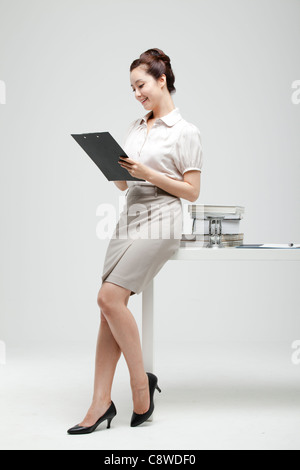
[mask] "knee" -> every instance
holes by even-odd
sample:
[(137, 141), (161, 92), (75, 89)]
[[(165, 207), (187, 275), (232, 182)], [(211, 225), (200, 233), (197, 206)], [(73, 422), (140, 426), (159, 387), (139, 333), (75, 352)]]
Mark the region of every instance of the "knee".
[(99, 292), (98, 295), (97, 299), (97, 303), (101, 310), (101, 320), (105, 319), (105, 318), (113, 312), (115, 308), (115, 297), (111, 289), (104, 288), (102, 287)]
[(106, 324), (107, 324), (107, 322), (106, 318), (101, 310), (100, 315), (100, 317), (101, 323)]
[(105, 317), (114, 313), (114, 312), (118, 312), (123, 308), (127, 306), (131, 291), (119, 286), (112, 283), (106, 282), (102, 284), (102, 285), (98, 293), (97, 301), (99, 308), (100, 306), (101, 311)]
[(102, 289), (100, 289), (100, 290), (97, 297), (97, 303), (99, 307), (101, 310), (101, 319), (104, 315), (104, 311), (106, 311), (108, 307), (109, 303), (109, 300), (107, 295), (103, 292), (102, 293)]

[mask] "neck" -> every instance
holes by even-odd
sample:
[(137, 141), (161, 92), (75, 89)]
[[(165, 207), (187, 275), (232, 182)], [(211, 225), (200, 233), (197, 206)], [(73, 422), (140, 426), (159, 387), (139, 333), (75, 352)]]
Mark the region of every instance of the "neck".
[(156, 107), (152, 109), (152, 114), (150, 117), (154, 118), (152, 119), (157, 119), (164, 116), (168, 114), (173, 110), (175, 109), (175, 106), (171, 97), (169, 96), (170, 97), (165, 100), (160, 102)]

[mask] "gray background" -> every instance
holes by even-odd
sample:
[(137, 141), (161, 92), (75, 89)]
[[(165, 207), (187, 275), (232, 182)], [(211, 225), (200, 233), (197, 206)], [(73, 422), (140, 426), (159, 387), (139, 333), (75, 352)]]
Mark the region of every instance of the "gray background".
[[(292, 83), (299, 78), (300, 4), (299, 0), (183, 0), (122, 1), (70, 0), (0, 0), (0, 79), (6, 83), (6, 104), (0, 105), (0, 178), (1, 260), (0, 337), (8, 346), (25, 340), (94, 341), (99, 319), (99, 310), (96, 301), (108, 239), (103, 241), (97, 237), (97, 209), (102, 203), (113, 204), (118, 210), (121, 192), (101, 174), (69, 135), (75, 133), (109, 130), (121, 143), (130, 122), (146, 113), (130, 91), (129, 66), (147, 48), (158, 47), (171, 57), (177, 91), (173, 98), (183, 117), (201, 130), (204, 155), (200, 197), (196, 203), (246, 206), (241, 228), (245, 235), (245, 243), (276, 243), (299, 242), (299, 160), (300, 150), (299, 127), (300, 105), (292, 103)], [(156, 278), (156, 341), (205, 340), (284, 340), (290, 343), (299, 336), (297, 287), (298, 262), (208, 262), (198, 263), (169, 261)], [(141, 299), (141, 295), (131, 298), (129, 306), (140, 323)]]

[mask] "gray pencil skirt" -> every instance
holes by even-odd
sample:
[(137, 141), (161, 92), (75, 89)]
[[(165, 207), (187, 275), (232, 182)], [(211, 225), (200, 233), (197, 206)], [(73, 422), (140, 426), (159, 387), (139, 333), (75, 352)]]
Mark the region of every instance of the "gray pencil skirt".
[(138, 184), (129, 187), (126, 196), (126, 201), (108, 246), (105, 258), (102, 276), (102, 284), (106, 281), (123, 287), (131, 291), (130, 295), (139, 294), (156, 275), (167, 261), (179, 249), (182, 232), (183, 215), (181, 199), (176, 196), (172, 195), (153, 185), (142, 185)]

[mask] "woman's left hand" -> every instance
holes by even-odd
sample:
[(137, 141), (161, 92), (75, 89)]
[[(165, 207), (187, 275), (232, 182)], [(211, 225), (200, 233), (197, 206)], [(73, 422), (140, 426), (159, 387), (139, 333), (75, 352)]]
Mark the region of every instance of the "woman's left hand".
[(130, 158), (119, 157), (120, 159), (118, 163), (129, 172), (130, 175), (137, 178), (147, 180), (149, 176), (151, 169), (147, 166), (141, 163)]

